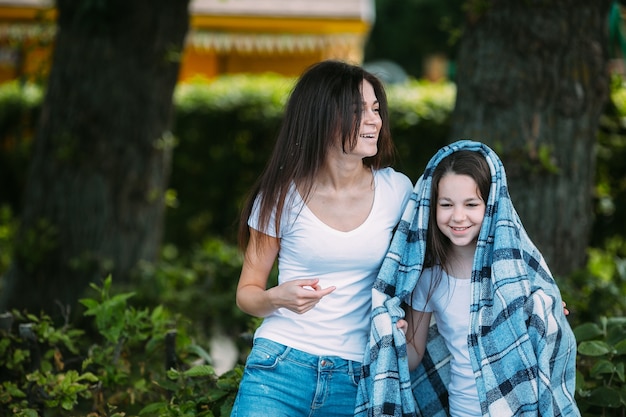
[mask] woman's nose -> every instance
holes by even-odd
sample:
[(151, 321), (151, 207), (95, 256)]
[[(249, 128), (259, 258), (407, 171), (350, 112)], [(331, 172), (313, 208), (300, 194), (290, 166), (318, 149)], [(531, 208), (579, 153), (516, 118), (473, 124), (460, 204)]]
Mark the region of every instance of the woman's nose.
[(364, 122), (370, 124), (374, 124), (378, 123), (379, 119), (378, 113), (372, 109), (365, 109), (364, 111), (363, 120)]

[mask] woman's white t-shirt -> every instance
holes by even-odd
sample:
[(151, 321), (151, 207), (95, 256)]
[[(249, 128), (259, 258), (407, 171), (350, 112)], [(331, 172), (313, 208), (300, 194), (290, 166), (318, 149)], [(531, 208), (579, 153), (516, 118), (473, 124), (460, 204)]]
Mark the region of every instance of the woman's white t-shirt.
[[(450, 416), (455, 417), (475, 417), (482, 416), (475, 380), (469, 355), (468, 340), (471, 297), (471, 279), (458, 279), (448, 275), (438, 267), (425, 269), (419, 279), (412, 296), (411, 307), (415, 310), (433, 313), (440, 333), (443, 337), (452, 356), (451, 367), (451, 380), (448, 390), (449, 394)], [(433, 271), (441, 274), (441, 280), (428, 300), (431, 284), (434, 279)]]
[[(278, 258), (278, 284), (291, 280), (300, 279), (319, 278), (319, 284), (323, 289), (334, 285), (337, 289), (326, 296), (311, 310), (303, 314), (297, 314), (281, 307), (265, 318), (255, 335), (319, 356), (330, 355), (361, 362), (366, 344), (370, 327), (371, 291), (373, 283), (389, 246), (393, 231), (411, 194), (412, 185), (408, 177), (390, 168), (374, 171), (374, 201), (368, 217), (359, 227), (348, 232), (339, 231), (330, 227), (317, 218), (307, 207), (293, 185), (287, 198), (280, 225), (280, 248)], [(248, 222), (250, 227), (258, 230), (258, 212), (255, 208)], [(276, 236), (272, 219), (265, 234)]]

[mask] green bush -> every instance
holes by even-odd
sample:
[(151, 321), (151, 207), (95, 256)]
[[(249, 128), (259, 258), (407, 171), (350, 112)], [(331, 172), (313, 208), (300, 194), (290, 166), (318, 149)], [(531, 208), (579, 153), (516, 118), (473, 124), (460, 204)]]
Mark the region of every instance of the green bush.
[(570, 313), (569, 320), (574, 326), (587, 322), (594, 322), (600, 317), (621, 317), (626, 316), (626, 259), (626, 241), (619, 236), (606, 241), (604, 248), (589, 248), (587, 264), (585, 268), (559, 280), (559, 285), (563, 300), (567, 303)]
[(42, 89), (35, 85), (12, 82), (0, 85), (0, 206), (7, 205), (13, 210), (18, 211), (20, 207), (21, 193), (26, 181), (26, 170), (30, 156), (31, 143), (39, 112), (42, 96)]
[[(183, 312), (193, 328), (193, 332), (197, 339), (206, 344), (211, 336), (217, 334), (225, 335), (238, 343), (240, 351), (245, 351), (249, 345), (251, 334), (256, 327), (255, 321), (241, 311), (236, 305), (235, 296), (238, 279), (242, 264), (242, 257), (237, 247), (216, 238), (207, 238), (200, 244), (183, 253), (170, 243), (163, 248), (161, 259), (155, 263), (144, 263), (140, 265), (138, 273), (134, 276), (128, 289), (136, 293), (134, 300), (136, 304), (152, 308), (162, 305), (169, 310)], [(270, 278), (270, 285), (277, 281), (275, 269)]]
[[(14, 237), (17, 225), (11, 209), (8, 205), (0, 205), (0, 277), (7, 270), (11, 261), (13, 252), (13, 237)], [(0, 291), (2, 291), (2, 280), (0, 280)]]
[(67, 325), (56, 329), (48, 316), (39, 317), (15, 311), (0, 317), (0, 415), (26, 417), (49, 416), (107, 416), (114, 417), (147, 415), (170, 416), (229, 416), (241, 376), (241, 366), (218, 377), (210, 364), (212, 358), (188, 336), (185, 327), (186, 320), (172, 315), (161, 307), (152, 309), (136, 308), (129, 302), (134, 293), (111, 294), (112, 279), (108, 277), (101, 287), (93, 286), (97, 297), (80, 300), (86, 308), (84, 317), (91, 318), (94, 334), (90, 335)]
[(591, 242), (591, 246), (598, 247), (604, 246), (605, 240), (620, 236), (626, 236), (626, 165), (624, 161), (626, 157), (626, 83), (617, 77), (613, 79), (611, 100), (607, 105), (602, 117), (598, 134), (597, 151), (596, 183), (595, 187), (596, 215)]
[(267, 158), (279, 125), (285, 100), (291, 85), (290, 79), (273, 75), (255, 77), (235, 76), (222, 77), (212, 82), (200, 82), (178, 85), (175, 94), (176, 110), (173, 131), (178, 140), (174, 153), (170, 185), (176, 194), (176, 207), (168, 209), (166, 224), (166, 239), (185, 249), (208, 234), (225, 236), (233, 240), (236, 233), (237, 216), (243, 198), (261, 171)]
[(601, 416), (610, 417), (622, 417), (626, 411), (626, 377), (625, 373), (626, 359), (626, 317), (615, 317), (611, 318), (601, 317), (598, 323), (586, 323), (579, 326), (574, 330), (578, 343), (577, 377), (576, 398), (582, 413), (583, 417)]

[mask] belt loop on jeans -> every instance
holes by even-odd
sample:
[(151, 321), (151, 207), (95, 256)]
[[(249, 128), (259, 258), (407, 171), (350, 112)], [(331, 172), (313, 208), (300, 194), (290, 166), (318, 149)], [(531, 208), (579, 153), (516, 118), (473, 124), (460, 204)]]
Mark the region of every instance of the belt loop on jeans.
[(354, 369), (354, 361), (350, 360), (348, 360), (348, 373), (349, 375), (353, 375), (355, 374)]

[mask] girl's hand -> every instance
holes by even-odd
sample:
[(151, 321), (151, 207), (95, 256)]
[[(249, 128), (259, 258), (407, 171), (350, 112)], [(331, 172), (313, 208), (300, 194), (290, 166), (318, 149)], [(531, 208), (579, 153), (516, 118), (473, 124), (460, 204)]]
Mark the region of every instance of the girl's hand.
[(563, 305), (563, 309), (565, 316), (568, 316), (570, 312), (569, 311), (566, 307), (566, 304), (563, 300), (562, 305)]

